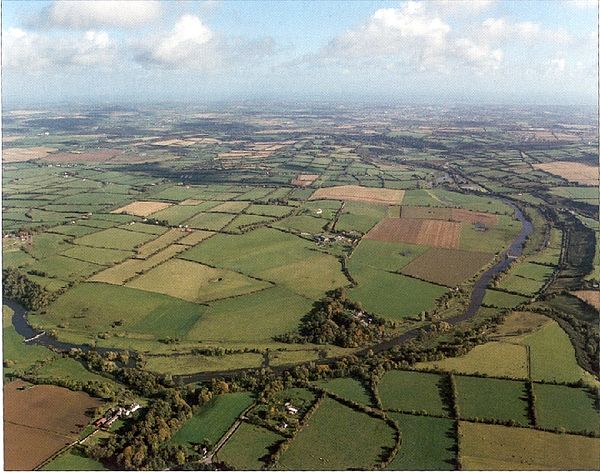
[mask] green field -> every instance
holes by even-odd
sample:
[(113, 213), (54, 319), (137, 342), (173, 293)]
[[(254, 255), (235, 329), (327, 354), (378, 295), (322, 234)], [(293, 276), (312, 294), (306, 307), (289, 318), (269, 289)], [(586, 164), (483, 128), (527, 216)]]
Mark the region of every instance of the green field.
[(335, 378), (335, 379), (319, 381), (313, 384), (319, 387), (335, 394), (343, 398), (368, 406), (372, 404), (370, 396), (367, 390), (360, 381), (352, 378)]
[(242, 412), (254, 402), (253, 398), (250, 394), (241, 392), (219, 395), (201, 407), (194, 413), (193, 417), (184, 424), (175, 434), (168, 443), (184, 445), (188, 446), (193, 443), (199, 443), (206, 439), (213, 445), (222, 437), (235, 421)]
[(391, 412), (390, 417), (399, 423), (402, 439), (400, 451), (388, 466), (386, 470), (452, 470), (455, 463), (455, 445), (453, 420), (422, 416), (416, 416)]
[(384, 448), (394, 446), (393, 429), (381, 420), (374, 418), (345, 406), (327, 397), (322, 403), (282, 454), (277, 469), (292, 470), (337, 470), (358, 469), (370, 469), (377, 463)]
[(223, 228), (235, 218), (235, 215), (220, 213), (208, 213), (204, 212), (196, 215), (185, 222), (185, 224), (192, 228), (202, 229), (203, 230), (216, 231)]
[(552, 322), (534, 333), (523, 338), (522, 342), (530, 348), (531, 376), (533, 380), (542, 381), (576, 382), (582, 379), (588, 381), (591, 376), (580, 367), (577, 362), (574, 349), (567, 335), (556, 322)]
[[(135, 289), (98, 283), (82, 283), (61, 296), (47, 308), (47, 313), (42, 316), (36, 315), (30, 319), (45, 327), (55, 327), (61, 324), (66, 329), (60, 333), (67, 338), (70, 330), (93, 337), (96, 332), (115, 331), (119, 333), (131, 331), (158, 337), (181, 337), (192, 327), (205, 311), (206, 307), (159, 294), (141, 291)], [(112, 326), (117, 322), (121, 322), (116, 329)]]
[[(204, 315), (193, 327), (188, 334), (188, 338), (219, 342), (224, 340), (238, 342), (246, 342), (269, 341), (273, 336), (297, 330), (301, 318), (310, 311), (311, 305), (310, 301), (286, 289), (278, 287), (273, 287), (253, 294), (212, 302)], [(280, 310), (285, 306), (285, 311)]]
[(581, 432), (586, 431), (600, 434), (600, 416), (594, 395), (585, 389), (556, 385), (541, 384), (535, 383), (534, 388), (536, 413), (537, 421), (541, 427), (553, 429), (562, 429), (572, 432)]
[(414, 278), (379, 270), (363, 267), (361, 271), (353, 276), (358, 281), (358, 286), (349, 290), (348, 294), (352, 299), (360, 302), (366, 310), (387, 318), (398, 320), (411, 316), (416, 316), (423, 311), (432, 309), (436, 299), (445, 293), (448, 289), (444, 287), (425, 282)]
[(75, 240), (76, 243), (81, 245), (124, 250), (132, 250), (136, 247), (153, 239), (155, 235), (148, 233), (127, 230), (119, 228), (109, 228), (95, 233), (84, 236)]
[(354, 276), (358, 276), (363, 267), (368, 267), (381, 270), (390, 271), (398, 271), (407, 264), (428, 249), (427, 247), (403, 243), (394, 243), (363, 239), (353, 252), (348, 261), (350, 273)]
[(75, 280), (87, 277), (104, 268), (100, 265), (78, 260), (60, 255), (53, 255), (38, 261), (29, 265), (28, 269), (44, 273), (48, 276), (68, 280)]
[(102, 248), (98, 248), (82, 246), (77, 245), (69, 249), (62, 253), (65, 256), (75, 259), (81, 260), (100, 265), (111, 265), (127, 259), (132, 253), (128, 251)]
[(233, 467), (237, 470), (260, 470), (264, 465), (263, 459), (269, 454), (269, 450), (276, 444), (284, 438), (267, 429), (254, 425), (243, 422), (230, 439), (219, 451), (217, 455), (218, 459)]
[(529, 300), (525, 297), (491, 289), (487, 289), (483, 300), (483, 304), (490, 307), (507, 308), (513, 308)]
[(214, 356), (190, 355), (183, 355), (153, 356), (147, 357), (145, 369), (161, 374), (180, 375), (194, 374), (199, 372), (226, 371), (238, 369), (256, 368), (260, 368), (263, 362), (263, 355), (258, 353), (236, 353), (228, 355)]
[(443, 402), (441, 392), (442, 376), (437, 374), (412, 371), (403, 371), (393, 370), (386, 373), (382, 378), (378, 387), (381, 400), (384, 409), (404, 411), (407, 412), (415, 411), (420, 412), (426, 412), (433, 415), (447, 415), (447, 409)]
[(73, 448), (64, 453), (63, 453), (41, 468), (42, 471), (109, 471), (106, 467), (97, 461), (85, 456), (84, 454), (75, 448)]
[(458, 397), (457, 401), (459, 416), (464, 419), (494, 419), (504, 421), (513, 421), (522, 425), (528, 425), (527, 408), (527, 397), (524, 383), (517, 381), (475, 377), (457, 376), (455, 378), (457, 387)]

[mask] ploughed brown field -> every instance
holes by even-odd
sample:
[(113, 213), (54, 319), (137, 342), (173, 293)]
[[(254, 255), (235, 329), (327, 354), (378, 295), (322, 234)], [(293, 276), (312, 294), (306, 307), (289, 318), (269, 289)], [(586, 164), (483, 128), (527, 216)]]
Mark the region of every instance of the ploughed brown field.
[(591, 186), (597, 186), (600, 178), (600, 171), (598, 167), (581, 163), (565, 161), (554, 161), (554, 162), (538, 164), (533, 164), (534, 168), (559, 176), (569, 181)]
[(39, 159), (45, 157), (50, 153), (58, 150), (50, 147), (39, 146), (41, 147), (19, 148), (14, 148), (4, 149), (2, 152), (2, 161), (7, 163), (14, 162), (21, 162), (30, 160)]
[(152, 201), (136, 201), (114, 210), (110, 213), (125, 213), (138, 216), (144, 217), (164, 209), (174, 204), (164, 202)]
[(4, 385), (4, 469), (9, 470), (32, 470), (59, 450), (75, 441), (81, 431), (91, 420), (86, 412), (101, 405), (101, 401), (82, 392), (74, 392), (65, 388), (49, 385), (33, 385), (20, 380)]
[(485, 225), (492, 226), (497, 224), (497, 215), (467, 210), (442, 207), (402, 207), (400, 216), (404, 218), (426, 219), (445, 220), (458, 222), (475, 223), (479, 222)]
[(401, 203), (404, 196), (404, 190), (387, 189), (379, 188), (372, 188), (354, 185), (344, 185), (317, 189), (308, 200), (328, 199), (335, 200), (360, 201), (375, 203), (388, 204), (392, 205)]
[(390, 242), (402, 242), (441, 248), (455, 249), (459, 246), (461, 227), (461, 223), (427, 219), (397, 218), (386, 218), (373, 227), (366, 235), (367, 239)]
[(438, 248), (432, 248), (413, 260), (406, 266), (402, 268), (401, 273), (439, 284), (451, 287), (456, 286), (473, 276), (485, 265), (491, 261), (494, 255), (493, 254), (461, 250)]
[(317, 174), (300, 174), (290, 182), (294, 185), (303, 186), (308, 186), (314, 182), (320, 176)]
[(92, 151), (76, 152), (64, 152), (51, 154), (43, 158), (44, 161), (59, 163), (84, 162), (106, 162), (123, 153), (123, 150), (114, 149), (110, 149), (100, 149)]
[(575, 296), (591, 305), (600, 311), (600, 291), (596, 290), (581, 290), (579, 291), (574, 291), (571, 293)]
[(461, 209), (452, 209), (451, 215), (451, 219), (455, 221), (461, 222), (472, 223), (480, 223), (492, 226), (497, 224), (497, 216), (493, 214), (484, 213)]

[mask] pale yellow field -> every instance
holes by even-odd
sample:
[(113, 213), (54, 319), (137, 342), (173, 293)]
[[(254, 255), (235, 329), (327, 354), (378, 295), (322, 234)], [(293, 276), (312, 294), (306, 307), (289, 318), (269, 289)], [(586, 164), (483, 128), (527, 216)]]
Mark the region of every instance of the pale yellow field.
[(2, 152), (2, 158), (3, 162), (20, 162), (37, 159), (44, 158), (49, 154), (58, 150), (55, 148), (40, 146), (42, 147), (18, 148), (14, 148), (4, 149)]
[(88, 281), (97, 282), (102, 282), (110, 284), (121, 285), (143, 272), (147, 271), (151, 268), (158, 265), (171, 258), (178, 253), (189, 248), (189, 246), (174, 244), (146, 259), (129, 259), (121, 263), (100, 272), (92, 276)]
[(527, 428), (509, 427), (499, 425), (481, 424), (466, 422), (459, 422), (459, 457), (463, 469), (471, 470), (600, 470), (600, 439), (575, 435), (551, 433)]
[(211, 236), (215, 234), (215, 232), (199, 230), (194, 230), (193, 232), (189, 232), (184, 238), (178, 241), (179, 244), (193, 246), (197, 244)]
[(514, 344), (498, 342), (490, 342), (475, 347), (469, 352), (463, 356), (436, 361), (417, 363), (416, 368), (433, 368), (445, 371), (469, 374), (473, 374), (478, 373), (490, 376), (507, 377), (512, 377), (525, 379), (528, 375), (528, 363), (527, 350), (525, 346)]
[(164, 209), (174, 204), (171, 203), (152, 201), (136, 201), (114, 210), (110, 212), (119, 214), (124, 213), (144, 217)]
[(581, 290), (579, 291), (573, 291), (572, 294), (596, 308), (600, 310), (600, 291), (596, 290)]
[(137, 250), (137, 257), (142, 258), (146, 258), (163, 249), (180, 239), (184, 238), (187, 234), (180, 229), (171, 229), (154, 240), (153, 240), (140, 246)]
[(257, 291), (269, 287), (269, 283), (250, 278), (239, 273), (223, 269), (206, 266), (199, 263), (173, 258), (127, 283), (125, 286), (164, 294), (193, 302), (205, 302), (218, 299)]
[(536, 164), (532, 165), (537, 169), (562, 177), (572, 182), (576, 182), (584, 185), (597, 186), (600, 179), (600, 172), (598, 166), (593, 166), (575, 162), (563, 161), (555, 161), (548, 163)]
[(377, 188), (372, 188), (354, 185), (344, 185), (317, 189), (311, 196), (309, 200), (326, 199), (338, 200), (359, 201), (386, 204), (401, 204), (405, 191), (401, 190)]

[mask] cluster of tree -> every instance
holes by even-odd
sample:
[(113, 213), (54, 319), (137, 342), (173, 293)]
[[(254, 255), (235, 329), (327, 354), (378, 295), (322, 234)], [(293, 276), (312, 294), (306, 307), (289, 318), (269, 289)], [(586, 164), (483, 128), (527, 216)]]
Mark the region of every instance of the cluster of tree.
[(344, 347), (357, 347), (383, 338), (390, 324), (385, 320), (363, 311), (360, 303), (349, 301), (345, 288), (338, 288), (327, 293), (326, 297), (314, 303), (312, 310), (302, 318), (299, 329), (299, 334), (286, 334), (276, 337), (277, 341), (289, 343), (302, 343), (333, 344)]
[(13, 268), (7, 268), (2, 270), (2, 283), (3, 297), (17, 301), (27, 309), (32, 310), (38, 310), (48, 305), (53, 299), (55, 295), (38, 284), (32, 281), (24, 274), (18, 270)]
[(88, 451), (89, 455), (107, 464), (114, 464), (118, 469), (133, 470), (163, 470), (172, 465), (181, 465), (186, 463), (189, 455), (185, 447), (166, 444), (171, 437), (192, 415), (192, 409), (182, 396), (179, 390), (170, 388), (162, 391), (161, 395), (153, 399), (146, 413), (131, 424), (130, 429), (123, 433), (110, 437), (105, 444), (91, 446)]

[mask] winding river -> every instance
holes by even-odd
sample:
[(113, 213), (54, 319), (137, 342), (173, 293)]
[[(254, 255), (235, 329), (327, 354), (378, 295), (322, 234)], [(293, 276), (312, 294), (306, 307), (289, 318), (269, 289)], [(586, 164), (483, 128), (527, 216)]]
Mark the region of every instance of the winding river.
[[(508, 200), (502, 201), (513, 208), (516, 217), (522, 225), (519, 233), (512, 242), (508, 249), (502, 252), (499, 257), (499, 261), (481, 275), (474, 285), (469, 304), (463, 314), (446, 320), (449, 324), (454, 325), (470, 319), (475, 316), (481, 306), (485, 293), (486, 288), (495, 276), (509, 267), (514, 259), (522, 254), (525, 242), (533, 230), (531, 222), (526, 219), (521, 210)], [(88, 344), (77, 344), (62, 342), (44, 332), (39, 332), (30, 325), (27, 319), (27, 311), (19, 304), (9, 299), (2, 302), (13, 310), (12, 323), (17, 333), (25, 339), (25, 343), (42, 345), (60, 350), (69, 350), (75, 348), (85, 351), (94, 350), (99, 353), (120, 352), (125, 350), (112, 348), (94, 347)], [(376, 353), (388, 350), (397, 345), (417, 337), (421, 329), (414, 329), (373, 346), (360, 350), (356, 354), (361, 355), (370, 350)], [(247, 370), (237, 369), (232, 371), (220, 372), (205, 372), (183, 376), (173, 376), (178, 380), (187, 383), (205, 381), (215, 377), (231, 377)], [(289, 369), (292, 365), (283, 365), (271, 368), (276, 373)], [(334, 363), (335, 358), (318, 360), (323, 363)], [(136, 357), (131, 357), (132, 361)]]

